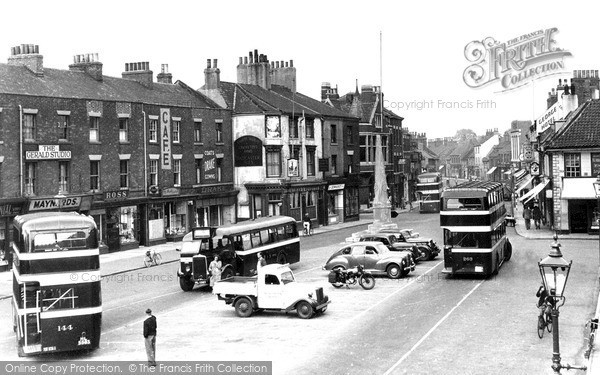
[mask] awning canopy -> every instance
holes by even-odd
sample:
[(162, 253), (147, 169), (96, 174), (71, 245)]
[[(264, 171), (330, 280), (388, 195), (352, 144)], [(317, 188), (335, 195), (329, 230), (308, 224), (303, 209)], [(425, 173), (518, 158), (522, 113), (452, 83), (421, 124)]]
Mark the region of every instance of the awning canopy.
[(497, 168), (498, 167), (493, 167), (489, 169), (486, 174), (489, 175), (493, 173), (494, 173), (494, 172)]
[(523, 177), (524, 177), (527, 172), (525, 169), (521, 169), (516, 172), (515, 173), (515, 179), (519, 179)]
[(532, 199), (546, 187), (550, 181), (551, 180), (546, 180), (537, 185), (532, 189), (521, 197), (519, 199), (520, 202), (526, 203), (530, 200)]
[(521, 191), (521, 190), (529, 185), (532, 180), (533, 180), (534, 176), (528, 175), (526, 179), (525, 179), (520, 183), (518, 188), (516, 190), (517, 193)]
[(593, 177), (588, 178), (563, 178), (563, 187), (562, 192), (561, 199), (596, 199), (595, 191), (593, 183), (597, 180)]

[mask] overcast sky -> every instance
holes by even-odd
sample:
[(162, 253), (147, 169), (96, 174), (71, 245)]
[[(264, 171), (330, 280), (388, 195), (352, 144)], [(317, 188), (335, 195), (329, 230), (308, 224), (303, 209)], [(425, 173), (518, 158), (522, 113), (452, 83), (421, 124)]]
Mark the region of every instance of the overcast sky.
[[(480, 135), (490, 128), (507, 129), (512, 120), (531, 120), (543, 114), (548, 91), (557, 84), (559, 78), (570, 78), (573, 69), (598, 69), (600, 65), (600, 49), (598, 45), (598, 23), (600, 6), (596, 2), (560, 1), (420, 1), (402, 2), (380, 1), (312, 1), (294, 2), (272, 1), (118, 1), (49, 1), (3, 2), (0, 26), (0, 52), (5, 63), (12, 46), (23, 44), (39, 44), (45, 67), (67, 69), (75, 54), (98, 53), (105, 75), (120, 77), (126, 62), (148, 61), (156, 77), (162, 64), (167, 63), (174, 80), (180, 80), (197, 89), (203, 85), (206, 59), (218, 58), (222, 80), (235, 82), (238, 58), (255, 49), (276, 61), (292, 59), (297, 70), (297, 90), (320, 100), (320, 84), (325, 81), (338, 86), (340, 94), (355, 90), (355, 83), (380, 85), (380, 32), (382, 36), (382, 84), (388, 107), (404, 118), (404, 125), (412, 131), (425, 132), (429, 138), (453, 135), (459, 128), (470, 128)], [(499, 83), (476, 89), (466, 86), (462, 74), (470, 64), (465, 57), (465, 47), (469, 42), (491, 37), (502, 43), (536, 31), (555, 27), (559, 30), (554, 35), (555, 45), (573, 54), (564, 59), (564, 74), (538, 80), (521, 88), (505, 92)]]

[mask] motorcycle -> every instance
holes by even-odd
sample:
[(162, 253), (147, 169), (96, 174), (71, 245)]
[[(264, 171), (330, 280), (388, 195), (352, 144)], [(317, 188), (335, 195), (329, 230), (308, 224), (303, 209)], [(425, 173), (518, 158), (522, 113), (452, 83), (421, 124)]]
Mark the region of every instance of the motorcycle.
[(331, 271), (328, 277), (328, 281), (336, 288), (340, 288), (344, 285), (354, 285), (358, 282), (361, 287), (366, 290), (374, 289), (375, 283), (375, 279), (369, 272), (365, 271), (363, 265), (358, 265), (357, 267), (350, 269), (346, 270), (341, 268), (336, 268)]

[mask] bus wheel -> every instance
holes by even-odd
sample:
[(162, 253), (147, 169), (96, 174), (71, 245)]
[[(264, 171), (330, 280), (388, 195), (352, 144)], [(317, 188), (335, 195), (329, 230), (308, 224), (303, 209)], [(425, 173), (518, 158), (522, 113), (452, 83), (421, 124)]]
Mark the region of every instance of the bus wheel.
[(282, 264), (287, 264), (287, 258), (285, 254), (283, 253), (279, 253), (277, 257), (277, 263)]
[(512, 244), (507, 240), (506, 244), (505, 245), (505, 250), (504, 259), (505, 261), (509, 261), (511, 259), (512, 253)]
[(221, 275), (221, 280), (227, 279), (227, 278), (235, 276), (234, 275), (234, 273), (231, 267), (226, 267), (228, 268), (224, 269)]
[(192, 290), (195, 283), (194, 282), (191, 278), (187, 277), (180, 277), (179, 280), (180, 286), (183, 291), (190, 291)]
[(242, 318), (248, 317), (252, 314), (253, 310), (252, 303), (247, 297), (241, 297), (236, 301), (235, 305), (235, 309), (236, 313), (239, 317), (244, 317)]

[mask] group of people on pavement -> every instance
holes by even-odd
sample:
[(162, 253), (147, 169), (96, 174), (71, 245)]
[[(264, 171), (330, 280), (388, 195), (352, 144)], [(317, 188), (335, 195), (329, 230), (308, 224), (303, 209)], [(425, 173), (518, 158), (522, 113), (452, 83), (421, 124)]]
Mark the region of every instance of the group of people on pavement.
[(534, 220), (535, 229), (541, 229), (542, 214), (541, 210), (537, 204), (532, 207), (528, 206), (524, 206), (523, 211), (523, 217), (525, 222), (525, 226), (528, 231), (531, 227), (531, 220)]

